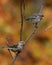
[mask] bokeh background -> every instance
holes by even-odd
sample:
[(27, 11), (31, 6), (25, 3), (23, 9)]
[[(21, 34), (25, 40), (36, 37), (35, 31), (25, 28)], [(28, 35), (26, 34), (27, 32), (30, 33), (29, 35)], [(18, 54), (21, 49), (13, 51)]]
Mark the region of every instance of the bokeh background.
[[(32, 35), (32, 36), (21, 53), (20, 53), (15, 62), (14, 65), (52, 65), (52, 28), (51, 28), (46, 31), (45, 30), (48, 26), (52, 25), (52, 0), (45, 0), (45, 6), (43, 10), (44, 17), (43, 20), (38, 23), (38, 27), (39, 26), (36, 32), (36, 34)], [(14, 44), (14, 43), (19, 41), (20, 39), (20, 24), (21, 20), (20, 13), (20, 0), (0, 0), (0, 46), (6, 46), (6, 37), (9, 37), (9, 39), (10, 37), (9, 44)], [(25, 10), (26, 14), (25, 17), (27, 17), (34, 13), (37, 13), (39, 10), (39, 5), (37, 3), (36, 4), (34, 0), (26, 0), (26, 12)], [(1, 49), (0, 47), (0, 65), (10, 65), (12, 60), (7, 49)], [(33, 28), (33, 27), (32, 23), (24, 22), (23, 33), (23, 39), (24, 41), (31, 32), (32, 32)], [(16, 55), (12, 52), (11, 52), (13, 56)], [(41, 0), (37, 0), (39, 1)]]

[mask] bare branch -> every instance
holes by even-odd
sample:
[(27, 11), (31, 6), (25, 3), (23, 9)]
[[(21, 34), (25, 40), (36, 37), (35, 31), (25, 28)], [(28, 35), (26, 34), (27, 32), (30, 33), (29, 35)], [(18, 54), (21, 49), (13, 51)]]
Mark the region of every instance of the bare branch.
[[(10, 57), (13, 59), (12, 55), (9, 49), (8, 49)], [(9, 42), (8, 44), (8, 38), (6, 38), (6, 43), (8, 47)]]
[(48, 26), (45, 30), (46, 31), (51, 28), (52, 28), (52, 25)]
[(37, 27), (37, 23), (36, 25), (34, 24), (33, 23), (34, 27), (34, 28), (30, 35), (29, 35), (25, 41), (26, 44), (35, 32), (36, 34)]
[(13, 59), (11, 65), (14, 65), (14, 63), (18, 55), (18, 52), (15, 57)]
[(25, 10), (26, 0), (24, 0), (23, 5), (23, 17), (25, 20)]
[(22, 0), (20, 0), (20, 5), (21, 17), (21, 23), (20, 34), (20, 41), (22, 41), (22, 36), (23, 24), (23, 18), (22, 7)]
[(37, 4), (38, 3), (40, 7), (38, 11), (38, 13), (42, 13), (42, 11), (45, 5), (45, 0), (38, 0), (40, 1), (37, 0)]

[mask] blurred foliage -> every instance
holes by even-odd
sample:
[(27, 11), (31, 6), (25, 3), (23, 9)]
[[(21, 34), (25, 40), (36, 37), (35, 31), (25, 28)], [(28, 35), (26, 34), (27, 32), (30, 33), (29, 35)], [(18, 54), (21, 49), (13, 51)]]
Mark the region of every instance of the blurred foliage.
[[(38, 23), (38, 28), (36, 32), (36, 35), (35, 33), (29, 41), (28, 44), (27, 44), (22, 52), (16, 60), (15, 64), (13, 65), (52, 65), (52, 29), (50, 29), (45, 32), (45, 30), (47, 27), (48, 26), (52, 25), (52, 7), (51, 9), (52, 5), (52, 0), (44, 0), (46, 1), (44, 10), (43, 11), (44, 16), (43, 20)], [(10, 38), (9, 43), (9, 44), (13, 44), (14, 42), (18, 42), (19, 40), (20, 34), (19, 30), (20, 32), (20, 24), (21, 20), (20, 13), (20, 0), (0, 0), (0, 46), (6, 46), (6, 37), (9, 37)], [(33, 14), (38, 12), (39, 8), (40, 8), (38, 3), (34, 2), (36, 3), (33, 2), (36, 0), (31, 1), (33, 0), (26, 0), (26, 12), (25, 10), (26, 14), (25, 12), (25, 17), (27, 17)], [(0, 47), (0, 65), (9, 65), (11, 63), (11, 59), (8, 51), (6, 50), (8, 49), (1, 49)], [(32, 23), (25, 23), (24, 21), (23, 34), (23, 39), (24, 41), (31, 32), (32, 32), (33, 28), (33, 27)], [(13, 54), (11, 51), (12, 55), (13, 55)]]
[(46, 1), (46, 5), (50, 7), (52, 7), (52, 0), (44, 0)]

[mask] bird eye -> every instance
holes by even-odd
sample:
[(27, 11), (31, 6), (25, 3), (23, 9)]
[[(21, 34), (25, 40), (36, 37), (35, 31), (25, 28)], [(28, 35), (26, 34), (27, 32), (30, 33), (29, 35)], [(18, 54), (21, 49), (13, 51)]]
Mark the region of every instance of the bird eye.
[(41, 17), (44, 17), (44, 15), (41, 15)]

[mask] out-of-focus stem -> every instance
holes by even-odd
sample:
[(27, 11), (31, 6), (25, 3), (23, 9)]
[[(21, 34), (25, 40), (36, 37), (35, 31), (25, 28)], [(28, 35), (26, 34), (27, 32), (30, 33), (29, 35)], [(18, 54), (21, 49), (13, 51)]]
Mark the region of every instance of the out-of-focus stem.
[[(8, 49), (10, 57), (13, 59), (12, 55), (9, 49)], [(8, 47), (9, 42), (8, 44), (8, 38), (6, 38), (6, 43)]]
[(18, 55), (18, 53), (13, 59), (11, 65), (14, 65), (14, 63)]
[(20, 0), (20, 5), (21, 17), (21, 23), (20, 34), (20, 41), (22, 41), (22, 36), (23, 24), (23, 18), (22, 7), (22, 0)]
[(29, 35), (25, 41), (26, 44), (35, 32), (37, 30), (34, 29), (30, 35)]

